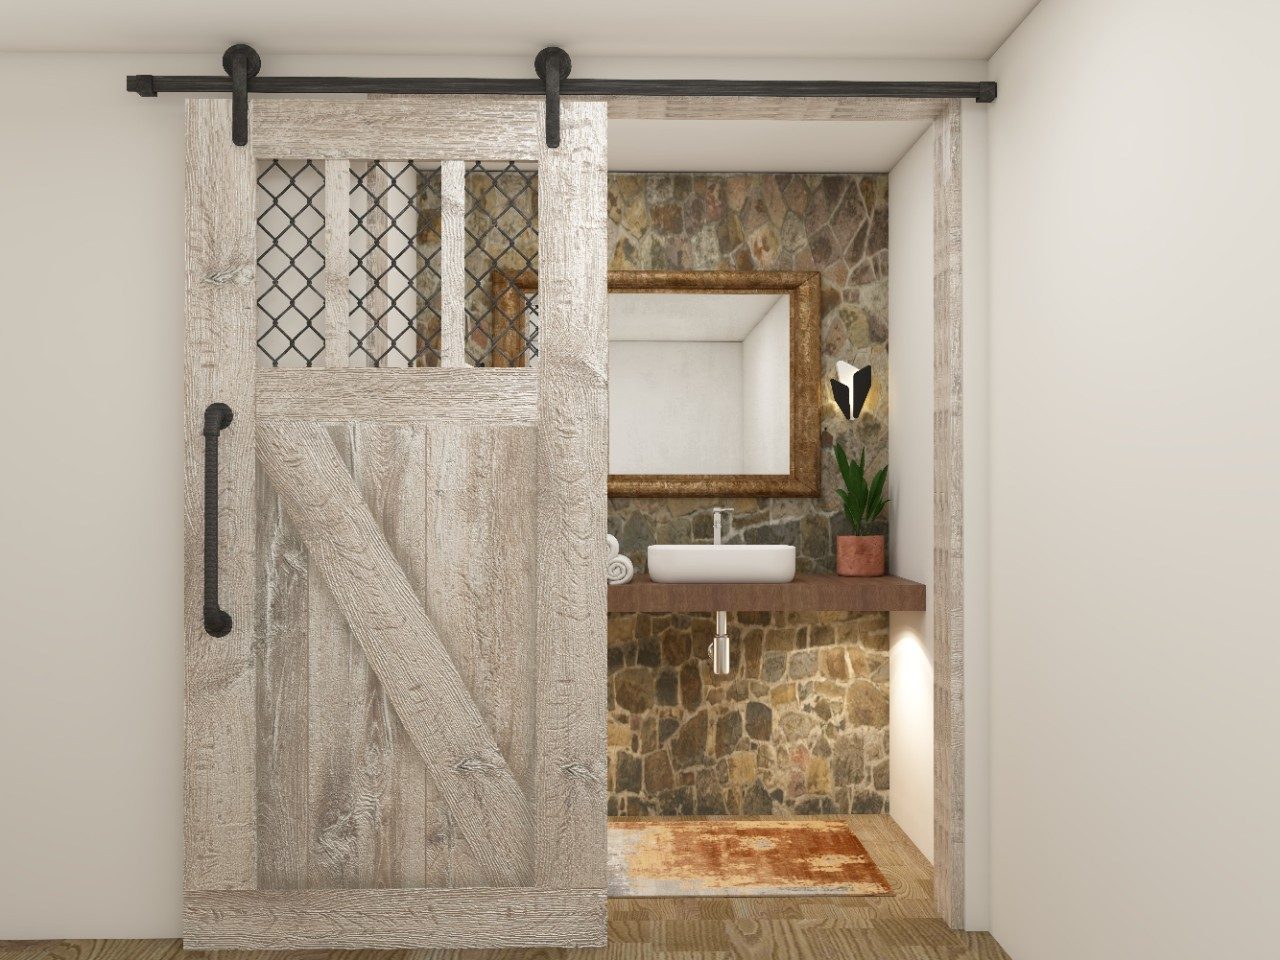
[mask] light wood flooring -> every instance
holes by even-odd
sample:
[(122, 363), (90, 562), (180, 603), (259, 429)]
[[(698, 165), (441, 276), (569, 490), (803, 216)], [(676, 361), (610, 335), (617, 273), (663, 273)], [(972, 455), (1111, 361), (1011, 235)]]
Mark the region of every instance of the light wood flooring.
[(0, 941), (0, 960), (167, 960), (179, 957), (208, 957), (212, 960), (449, 960), (676, 960), (935, 960), (1010, 960), (989, 934), (952, 932), (933, 912), (931, 866), (888, 815), (861, 815), (848, 818), (852, 827), (894, 889), (893, 897), (815, 897), (611, 899), (609, 903), (609, 946), (599, 950), (461, 951), (419, 950), (183, 953), (180, 940), (63, 940), (32, 942)]

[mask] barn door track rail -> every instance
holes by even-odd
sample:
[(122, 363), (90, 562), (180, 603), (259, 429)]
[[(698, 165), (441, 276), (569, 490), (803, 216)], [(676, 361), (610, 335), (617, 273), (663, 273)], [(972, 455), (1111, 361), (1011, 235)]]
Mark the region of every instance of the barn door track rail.
[(162, 93), (231, 93), (233, 102), (233, 141), (238, 147), (248, 144), (248, 94), (291, 94), (538, 95), (546, 97), (546, 138), (548, 148), (560, 146), (560, 96), (601, 97), (850, 97), (912, 99), (971, 99), (983, 104), (995, 101), (998, 87), (995, 82), (709, 80), (705, 79), (639, 80), (569, 79), (573, 61), (562, 48), (551, 46), (539, 51), (534, 62), (536, 79), (458, 78), (260, 77), (262, 59), (248, 44), (234, 44), (223, 55), (224, 76), (165, 76), (145, 74), (127, 76), (126, 89), (143, 97), (155, 97)]

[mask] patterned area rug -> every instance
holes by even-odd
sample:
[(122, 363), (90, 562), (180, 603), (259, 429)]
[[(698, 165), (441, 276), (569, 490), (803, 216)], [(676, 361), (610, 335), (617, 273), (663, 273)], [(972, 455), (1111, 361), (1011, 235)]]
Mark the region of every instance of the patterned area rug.
[(608, 830), (608, 895), (616, 897), (777, 896), (892, 896), (891, 887), (844, 820), (759, 820), (743, 819), (681, 820), (661, 818), (610, 819)]

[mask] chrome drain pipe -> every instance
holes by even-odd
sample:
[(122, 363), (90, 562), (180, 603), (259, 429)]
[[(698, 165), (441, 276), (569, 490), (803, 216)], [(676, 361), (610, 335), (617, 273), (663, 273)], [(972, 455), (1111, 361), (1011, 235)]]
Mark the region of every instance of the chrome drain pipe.
[(729, 637), (727, 633), (727, 611), (720, 610), (715, 613), (715, 633), (708, 649), (708, 654), (711, 660), (713, 673), (717, 675), (726, 675), (730, 673), (730, 654)]

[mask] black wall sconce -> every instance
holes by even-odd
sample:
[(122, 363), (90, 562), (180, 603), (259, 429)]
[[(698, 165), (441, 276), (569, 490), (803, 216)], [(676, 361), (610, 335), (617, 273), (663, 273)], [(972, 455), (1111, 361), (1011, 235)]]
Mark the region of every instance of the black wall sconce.
[(830, 380), (833, 398), (847, 419), (857, 419), (862, 411), (872, 383), (872, 369), (869, 363), (865, 366), (858, 368), (842, 360), (836, 362), (837, 378)]

